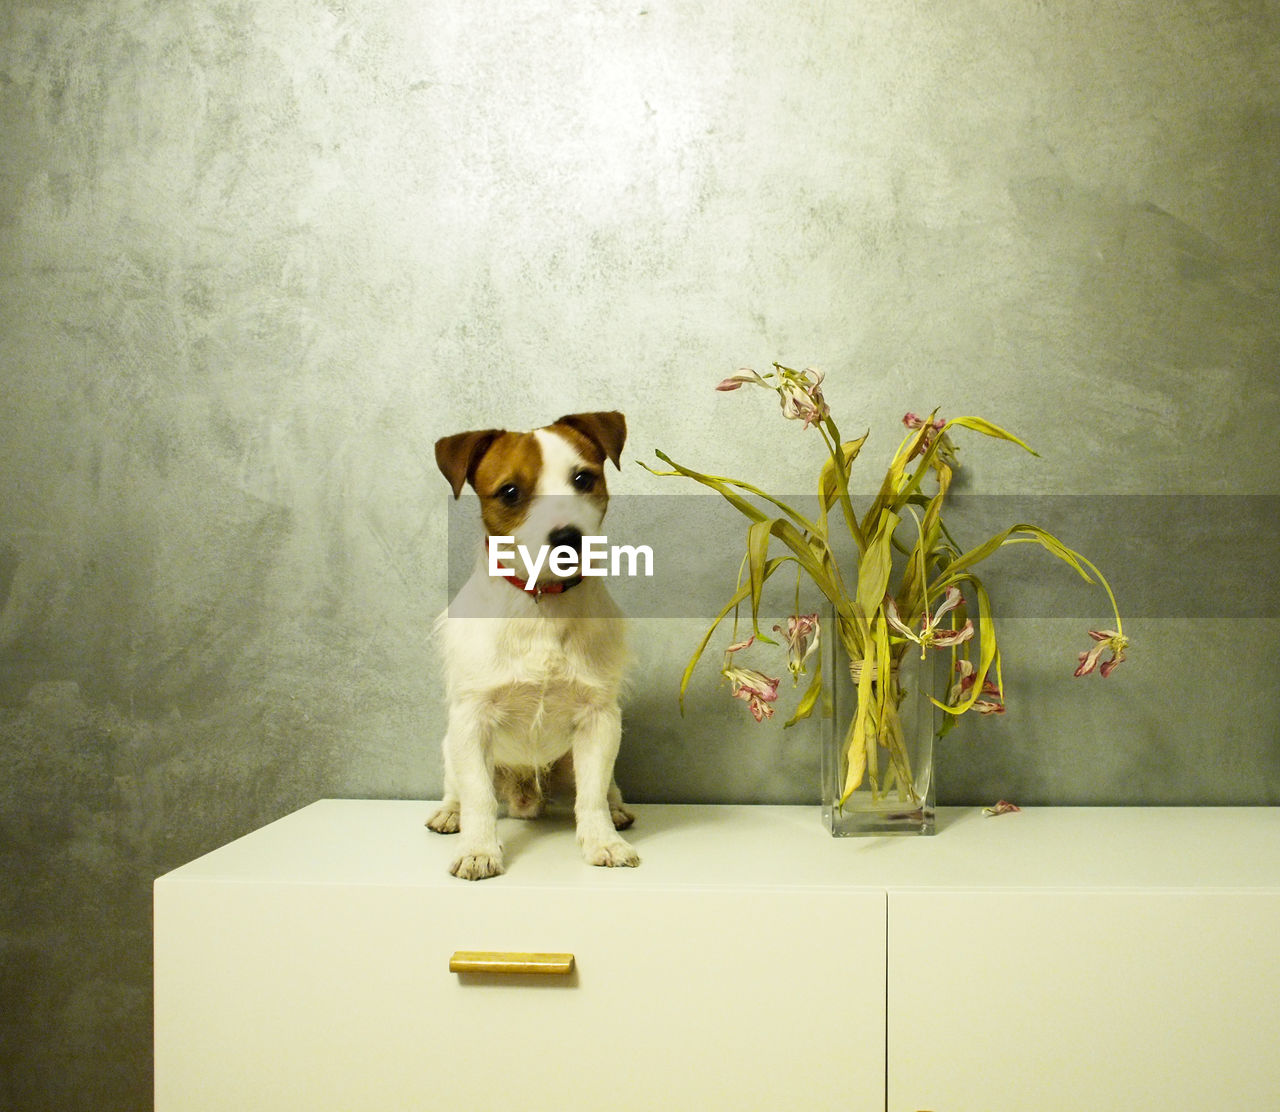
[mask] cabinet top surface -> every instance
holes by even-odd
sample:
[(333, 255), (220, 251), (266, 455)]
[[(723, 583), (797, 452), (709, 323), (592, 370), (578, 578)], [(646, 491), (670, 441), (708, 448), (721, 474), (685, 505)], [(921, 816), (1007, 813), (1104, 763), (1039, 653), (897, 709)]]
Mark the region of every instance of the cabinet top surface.
[[(475, 887), (559, 887), (639, 890), (690, 887), (759, 887), (1191, 889), (1224, 888), (1280, 892), (1280, 808), (1033, 808), (991, 819), (976, 808), (940, 808), (937, 835), (834, 839), (825, 831), (818, 806), (641, 805), (634, 806), (638, 821), (627, 835), (643, 859), (639, 869), (595, 869), (580, 860), (571, 815), (552, 813), (536, 821), (499, 820), (508, 872)], [(413, 886), (466, 886), (446, 872), (458, 846), (457, 836), (436, 835), (423, 826), (434, 806), (417, 801), (321, 800), (173, 871), (157, 883), (197, 882)]]

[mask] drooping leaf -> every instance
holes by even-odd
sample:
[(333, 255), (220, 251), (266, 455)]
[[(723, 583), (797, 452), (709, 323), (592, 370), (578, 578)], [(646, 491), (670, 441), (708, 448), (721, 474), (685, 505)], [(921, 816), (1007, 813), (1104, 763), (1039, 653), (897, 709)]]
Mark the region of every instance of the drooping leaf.
[[(741, 495), (739, 491), (767, 502), (779, 509), (802, 529), (809, 532), (815, 532), (815, 524), (787, 503), (745, 481), (698, 472), (677, 463), (661, 451), (655, 451), (656, 456), (675, 469), (675, 473), (689, 478), (720, 493), (731, 505), (753, 521), (760, 520), (768, 515)], [(642, 467), (656, 475), (670, 474), (656, 471), (642, 461), (638, 461)]]
[(764, 572), (767, 562), (769, 546), (773, 530), (779, 519), (765, 519), (751, 524), (748, 531), (747, 546), (752, 625), (753, 631), (759, 638), (767, 643), (775, 643), (773, 640), (760, 632), (758, 623), (760, 602), (765, 580)]
[(1089, 563), (1078, 553), (1068, 547), (1050, 533), (1040, 527), (1026, 523), (1020, 523), (992, 536), (982, 544), (954, 558), (941, 572), (937, 586), (944, 588), (954, 576), (975, 566), (1007, 543), (1037, 543), (1072, 567), (1088, 583), (1095, 582), (1084, 566)]
[(810, 681), (792, 717), (784, 723), (784, 728), (792, 726), (797, 722), (808, 718), (817, 704), (823, 692), (823, 683), (822, 670), (820, 666), (814, 665)]
[(842, 807), (862, 783), (866, 770), (865, 723), (856, 715), (851, 718), (843, 746), (847, 761), (846, 776), (839, 803)]
[(956, 425), (967, 428), (993, 438), (1009, 441), (1016, 444), (1034, 456), (1039, 456), (1029, 445), (1020, 438), (1004, 429), (982, 418), (974, 416), (963, 416), (949, 420), (939, 434), (939, 439), (951, 426)]
[(824, 523), (832, 506), (842, 497), (848, 497), (848, 483), (852, 464), (857, 457), (869, 434), (865, 434), (860, 438), (840, 444), (838, 452), (830, 453), (822, 468), (819, 479), (819, 494), (820, 506), (819, 521)]
[(859, 567), (856, 600), (864, 613), (869, 615), (877, 612), (883, 601), (889, 582), (892, 566), (892, 537), (900, 519), (897, 514), (887, 511), (882, 514), (875, 532), (870, 538)]

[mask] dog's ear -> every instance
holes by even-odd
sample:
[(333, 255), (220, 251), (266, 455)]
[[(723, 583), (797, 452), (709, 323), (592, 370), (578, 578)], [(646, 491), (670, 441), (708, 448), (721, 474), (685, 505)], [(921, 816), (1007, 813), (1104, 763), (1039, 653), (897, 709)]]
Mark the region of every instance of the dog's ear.
[(616, 411), (608, 411), (566, 415), (559, 418), (555, 423), (573, 428), (587, 437), (612, 461), (615, 466), (620, 468), (620, 454), (626, 438), (626, 422), (623, 414)]
[(475, 469), (495, 438), (501, 435), (503, 430), (489, 429), (466, 432), (442, 438), (435, 443), (435, 455), (438, 466), (451, 485), (455, 500), (459, 497), (464, 484), (474, 478)]

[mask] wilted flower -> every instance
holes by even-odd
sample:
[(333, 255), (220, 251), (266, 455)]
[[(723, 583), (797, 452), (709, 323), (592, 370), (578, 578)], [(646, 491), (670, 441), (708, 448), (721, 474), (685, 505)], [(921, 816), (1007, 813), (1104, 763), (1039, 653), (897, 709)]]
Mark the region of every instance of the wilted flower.
[(820, 384), (825, 376), (823, 372), (812, 368), (799, 372), (779, 369), (780, 382), (777, 388), (781, 399), (783, 415), (789, 419), (802, 419), (806, 428), (815, 423), (828, 417), (830, 410), (822, 395)]
[(1097, 668), (1100, 655), (1108, 649), (1112, 652), (1111, 658), (1100, 665), (1099, 672), (1105, 679), (1119, 663), (1124, 661), (1129, 639), (1116, 630), (1095, 631), (1090, 629), (1089, 635), (1097, 643), (1090, 651), (1079, 653), (1079, 664), (1073, 675), (1078, 677), (1089, 674)]
[(744, 699), (757, 723), (773, 716), (774, 710), (772, 704), (777, 698), (780, 679), (767, 676), (756, 670), (738, 666), (731, 663), (730, 655), (747, 647), (754, 641), (754, 636), (745, 641), (729, 646), (725, 654), (724, 666), (720, 673), (730, 681), (732, 697)]
[(956, 449), (948, 434), (942, 432), (948, 423), (942, 418), (924, 419), (909, 410), (902, 418), (903, 425), (910, 430), (927, 429), (919, 444), (916, 454), (922, 454), (932, 446), (935, 438), (941, 433), (941, 441), (936, 456), (954, 470), (959, 466)]
[(788, 667), (797, 683), (799, 675), (804, 674), (806, 660), (818, 649), (820, 626), (818, 613), (804, 615), (796, 615), (788, 618), (785, 632), (779, 624), (773, 627), (774, 631), (783, 633), (788, 652)]
[(955, 609), (962, 601), (961, 590), (951, 586), (945, 593), (942, 601), (931, 617), (926, 607), (922, 617), (920, 633), (916, 633), (903, 620), (892, 596), (885, 595), (885, 615), (890, 626), (905, 638), (921, 646), (922, 660), (929, 647), (941, 648), (955, 646), (974, 636), (974, 625), (968, 618), (962, 627), (954, 630), (939, 627), (940, 620), (947, 613)]
[(779, 396), (784, 418), (803, 420), (805, 428), (830, 416), (830, 410), (819, 388), (825, 373), (812, 367), (798, 372), (775, 363), (775, 371), (763, 376), (749, 368), (742, 368), (739, 373), (722, 380), (715, 388), (720, 391), (738, 390), (743, 384), (756, 384), (775, 391)]
[[(948, 697), (948, 703), (952, 706), (958, 706), (960, 702), (972, 689), (976, 680), (975, 670), (972, 662), (966, 659), (956, 661), (957, 681), (952, 685)], [(1006, 710), (1000, 688), (989, 679), (984, 679), (980, 694), (996, 696), (993, 700), (979, 698), (974, 701), (971, 708), (979, 714), (1003, 714)]]
[(934, 431), (940, 431), (944, 428), (946, 423), (944, 419), (938, 418), (930, 422), (909, 411), (903, 417), (903, 423), (909, 430), (916, 430), (928, 423)]

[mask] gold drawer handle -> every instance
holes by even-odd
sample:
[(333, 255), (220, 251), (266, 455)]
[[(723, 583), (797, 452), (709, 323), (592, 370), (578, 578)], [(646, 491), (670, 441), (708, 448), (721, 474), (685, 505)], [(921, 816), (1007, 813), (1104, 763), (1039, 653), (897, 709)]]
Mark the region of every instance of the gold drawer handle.
[(458, 951), (452, 955), (449, 965), (450, 972), (462, 974), (487, 974), (510, 975), (530, 974), (551, 975), (569, 975), (574, 967), (574, 955), (562, 953), (538, 953), (471, 951)]

